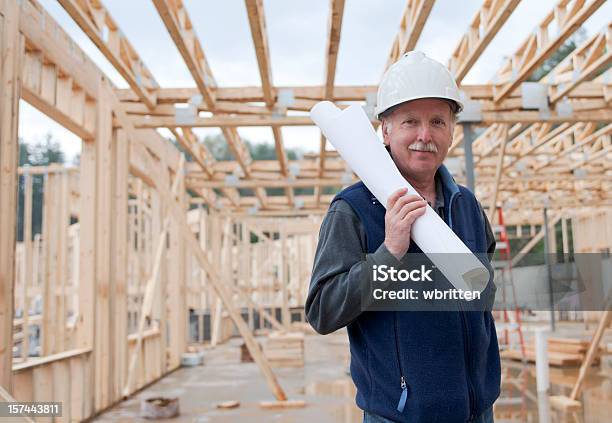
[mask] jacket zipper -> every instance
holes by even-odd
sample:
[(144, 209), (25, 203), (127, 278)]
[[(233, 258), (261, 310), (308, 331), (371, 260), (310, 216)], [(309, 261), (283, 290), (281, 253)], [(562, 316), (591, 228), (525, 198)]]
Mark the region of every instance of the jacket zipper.
[(396, 356), (400, 373), (400, 387), (402, 391), (397, 407), (397, 411), (401, 413), (403, 412), (407, 398), (407, 387), (404, 376), (401, 363), (401, 357), (400, 353), (399, 342), (397, 318), (397, 310), (394, 314), (394, 329), (396, 352)]
[(465, 314), (465, 312), (460, 304), (459, 304), (461, 320), (464, 327), (463, 335), (464, 339), (464, 347), (465, 359), (467, 371), (467, 380), (469, 401), (470, 411), (469, 422), (474, 418), (475, 398), (472, 381), (471, 379), (470, 340), (469, 328)]

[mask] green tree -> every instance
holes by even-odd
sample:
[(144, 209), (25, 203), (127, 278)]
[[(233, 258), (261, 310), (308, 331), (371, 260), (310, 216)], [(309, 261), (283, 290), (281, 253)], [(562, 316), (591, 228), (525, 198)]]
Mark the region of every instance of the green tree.
[[(223, 134), (217, 134), (213, 135), (208, 135), (201, 141), (211, 153), (214, 158), (219, 161), (225, 161), (234, 160), (234, 158), (228, 143), (227, 143)], [(249, 140), (245, 140), (245, 143), (250, 154), (253, 160), (276, 160), (276, 153), (275, 146), (270, 143), (254, 143)], [(286, 148), (285, 151), (289, 160), (295, 160), (303, 154), (302, 150), (298, 148)]]

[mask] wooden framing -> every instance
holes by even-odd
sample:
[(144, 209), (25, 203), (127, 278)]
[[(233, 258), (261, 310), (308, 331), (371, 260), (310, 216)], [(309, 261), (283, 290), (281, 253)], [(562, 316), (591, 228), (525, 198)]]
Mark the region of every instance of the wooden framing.
[(404, 53), (414, 49), (416, 45), (431, 11), (433, 7), (435, 0), (408, 0), (402, 15), (400, 22), (400, 28), (393, 42), (385, 68), (386, 69), (393, 63), (399, 59)]
[[(368, 103), (376, 92), (376, 85), (336, 86), (335, 80), (345, 0), (330, 0), (323, 84), (318, 86), (274, 86), (262, 0), (245, 0), (245, 8), (261, 79), (260, 87), (218, 87), (182, 0), (154, 0), (154, 5), (195, 81), (196, 88), (161, 88), (101, 0), (60, 0), (61, 5), (126, 81), (130, 89), (117, 89), (35, 0), (0, 1), (0, 228), (16, 228), (18, 174), (24, 175), (24, 241), (17, 243), (14, 231), (2, 230), (0, 239), (0, 384), (19, 401), (63, 400), (67, 420), (85, 420), (178, 367), (190, 341), (189, 308), (197, 309), (202, 332), (204, 310), (210, 314), (211, 344), (222, 343), (235, 333), (243, 337), (276, 400), (287, 398), (254, 337), (256, 315), (276, 329), (290, 329), (294, 309), (303, 307), (318, 228), (333, 194), (324, 194), (326, 186), (336, 190), (356, 180), (336, 151), (327, 151), (325, 138), (320, 137), (319, 152), (288, 160), (281, 127), (313, 125), (305, 114), (318, 100), (331, 99), (344, 108), (348, 102)], [(612, 110), (609, 78), (598, 74), (610, 65), (610, 24), (581, 45), (538, 83), (547, 84), (546, 101), (551, 110), (529, 109), (519, 87), (604, 1), (561, 0), (498, 73), (497, 79), (489, 84), (461, 85), (461, 90), (483, 111), (473, 126), (483, 128), (473, 144), (477, 175), (476, 194), (491, 214), (499, 204), (506, 209), (507, 225), (533, 224), (541, 224), (541, 208), (545, 201), (552, 212), (551, 226), (561, 219), (566, 234), (566, 219), (597, 221), (612, 205)], [(17, 170), (18, 99), (23, 99), (83, 139), (78, 170), (54, 166)], [(518, 0), (485, 0), (453, 53), (449, 65), (460, 83), (517, 6)], [(415, 46), (435, 2), (428, 0), (408, 0), (386, 66)], [(237, 129), (250, 126), (270, 127), (275, 140), (276, 160), (254, 160)], [(219, 162), (195, 136), (194, 127), (220, 127), (235, 160)], [(44, 178), (43, 233), (32, 234), (33, 176)], [(31, 358), (29, 340), (34, 327), (41, 329), (41, 358)], [(462, 131), (458, 124), (449, 159), (463, 160)], [(186, 156), (155, 130), (168, 127)], [(286, 90), (294, 96), (291, 104), (278, 104)], [(30, 315), (39, 294), (43, 310)], [(543, 232), (530, 240), (529, 249), (541, 239)], [(283, 188), (281, 195), (273, 195), (267, 188)], [(598, 237), (597, 251), (609, 248)], [(577, 243), (587, 235), (572, 232)], [(455, 179), (461, 184), (465, 179), (459, 170)], [(13, 360), (12, 346), (22, 348)], [(554, 21), (559, 33), (548, 34)], [(181, 112), (178, 104), (190, 104)]]
[[(276, 100), (273, 96), (272, 84), (272, 75), (266, 30), (266, 27), (262, 0), (245, 0), (250, 26), (258, 63), (265, 103), (268, 108), (272, 109), (275, 105)], [(276, 155), (280, 165), (280, 172), (284, 177), (288, 176), (287, 159), (284, 147), (281, 129), (279, 126), (273, 125), (272, 129), (275, 145)], [(287, 188), (285, 192), (287, 196), (289, 206), (293, 206), (294, 202), (294, 194), (293, 189)]]
[[(503, 66), (497, 74), (495, 83), (503, 84), (496, 91), (494, 100), (497, 104), (504, 99), (524, 81), (530, 76), (532, 72), (570, 36), (573, 32), (605, 2), (605, 0), (592, 0), (588, 1), (578, 0), (560, 0), (557, 5), (542, 21), (535, 32), (529, 35), (517, 50)], [(551, 36), (550, 29), (552, 22), (556, 23), (557, 31), (556, 36)]]
[(545, 79), (546, 82), (555, 84), (554, 89), (549, 95), (551, 104), (554, 104), (566, 96), (574, 89), (583, 82), (593, 78), (597, 72), (604, 68), (612, 63), (612, 23), (610, 23), (599, 32), (594, 35), (585, 42), (554, 68)]
[[(324, 98), (333, 100), (335, 75), (340, 41), (341, 30), (344, 12), (345, 0), (330, 0), (330, 12), (328, 20), (328, 31), (326, 48), (325, 75)], [(322, 177), (325, 169), (326, 149), (327, 140), (321, 133), (320, 138), (318, 165), (318, 177)], [(321, 199), (321, 191), (319, 186), (316, 186), (314, 194), (317, 206)]]
[(0, 227), (4, 228), (0, 237), (0, 385), (12, 391), (12, 355), (13, 317), (15, 234), (17, 201), (16, 197), (18, 144), (17, 139), (18, 117), (21, 82), (21, 63), (23, 54), (24, 40), (18, 29), (21, 9), (12, 1), (4, 0), (0, 4), (0, 61)]
[(89, 37), (118, 71), (145, 105), (151, 110), (156, 104), (155, 91), (159, 86), (146, 66), (101, 2), (92, 0), (61, 0), (60, 3), (73, 19)]
[(475, 15), (470, 24), (467, 31), (460, 40), (449, 61), (448, 66), (459, 85), (463, 79), (499, 30), (504, 24), (518, 5), (521, 0), (485, 0), (480, 8)]
[(159, 13), (174, 42), (182, 56), (202, 96), (204, 101), (210, 109), (214, 109), (215, 96), (212, 90), (216, 85), (212, 72), (209, 66), (203, 50), (193, 28), (191, 21), (183, 4), (182, 0), (152, 0)]

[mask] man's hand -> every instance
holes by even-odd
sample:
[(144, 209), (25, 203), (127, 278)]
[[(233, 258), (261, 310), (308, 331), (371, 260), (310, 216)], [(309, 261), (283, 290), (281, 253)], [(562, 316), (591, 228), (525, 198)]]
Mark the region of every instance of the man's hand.
[(403, 188), (396, 191), (389, 197), (385, 217), (385, 238), (384, 243), (388, 251), (399, 260), (406, 254), (410, 245), (410, 233), (412, 225), (418, 217), (424, 214), (427, 206), (427, 202), (417, 195), (411, 195), (405, 196), (408, 188)]

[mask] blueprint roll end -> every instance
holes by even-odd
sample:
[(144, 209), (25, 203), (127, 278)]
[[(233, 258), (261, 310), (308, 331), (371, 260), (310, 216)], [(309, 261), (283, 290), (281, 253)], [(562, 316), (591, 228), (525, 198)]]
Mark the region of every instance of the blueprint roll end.
[(310, 111), (310, 116), (314, 123), (322, 130), (327, 129), (327, 122), (336, 117), (341, 113), (341, 110), (333, 103), (329, 101), (321, 101), (314, 105)]
[(480, 268), (475, 268), (463, 274), (462, 277), (465, 282), (471, 291), (475, 291), (482, 292), (486, 287), (489, 281), (490, 277), (489, 271), (483, 267), (478, 267)]

